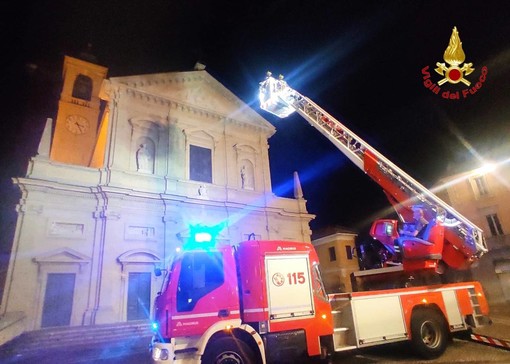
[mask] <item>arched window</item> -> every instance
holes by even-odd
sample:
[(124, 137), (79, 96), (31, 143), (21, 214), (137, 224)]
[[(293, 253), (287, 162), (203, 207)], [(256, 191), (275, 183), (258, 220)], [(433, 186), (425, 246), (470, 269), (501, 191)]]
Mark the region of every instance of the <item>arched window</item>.
[(80, 74), (76, 79), (73, 86), (72, 97), (77, 98), (84, 100), (89, 101), (91, 100), (92, 92), (92, 86), (93, 88), (92, 80), (90, 77)]

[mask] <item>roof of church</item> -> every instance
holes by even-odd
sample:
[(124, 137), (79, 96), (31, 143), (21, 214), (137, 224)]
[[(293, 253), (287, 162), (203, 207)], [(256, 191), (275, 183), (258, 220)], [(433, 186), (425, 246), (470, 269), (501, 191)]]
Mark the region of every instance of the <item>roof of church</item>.
[(109, 78), (112, 88), (119, 87), (127, 88), (128, 92), (137, 93), (160, 102), (176, 103), (182, 107), (191, 108), (199, 112), (204, 112), (228, 120), (244, 123), (265, 130), (270, 136), (276, 131), (275, 127), (213, 77), (205, 70), (201, 69), (196, 71), (174, 72), (117, 77)]

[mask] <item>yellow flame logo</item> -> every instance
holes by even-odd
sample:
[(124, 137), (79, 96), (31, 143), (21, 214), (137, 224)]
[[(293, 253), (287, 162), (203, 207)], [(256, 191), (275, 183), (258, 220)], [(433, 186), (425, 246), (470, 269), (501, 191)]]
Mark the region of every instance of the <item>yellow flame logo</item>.
[(438, 86), (448, 82), (454, 84), (461, 82), (468, 86), (472, 83), (463, 77), (470, 74), (475, 70), (472, 63), (465, 63), (462, 67), (458, 67), (465, 61), (465, 54), (462, 48), (462, 44), (456, 27), (454, 27), (450, 39), (448, 46), (445, 51), (443, 57), (444, 61), (450, 66), (448, 67), (443, 63), (437, 62), (435, 71), (439, 74), (445, 77), (438, 82)]
[(446, 50), (445, 50), (443, 58), (449, 64), (453, 66), (457, 66), (463, 63), (465, 59), (465, 54), (462, 48), (462, 44), (456, 27), (454, 27), (450, 39), (449, 44)]

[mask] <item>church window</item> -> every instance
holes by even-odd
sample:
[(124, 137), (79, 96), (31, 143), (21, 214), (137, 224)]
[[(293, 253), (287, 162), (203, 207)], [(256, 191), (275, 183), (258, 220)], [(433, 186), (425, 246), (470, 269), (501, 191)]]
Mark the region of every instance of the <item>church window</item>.
[(209, 148), (202, 147), (194, 145), (190, 145), (190, 155), (189, 174), (191, 180), (209, 183), (212, 183), (212, 150)]

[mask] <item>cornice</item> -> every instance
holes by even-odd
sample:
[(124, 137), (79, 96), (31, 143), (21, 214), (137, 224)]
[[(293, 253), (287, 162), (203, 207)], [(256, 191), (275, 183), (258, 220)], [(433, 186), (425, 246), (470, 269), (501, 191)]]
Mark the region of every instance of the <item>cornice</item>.
[(62, 182), (46, 180), (31, 178), (20, 177), (12, 178), (13, 184), (17, 185), (26, 190), (29, 185), (33, 190), (45, 191), (52, 190), (57, 191), (82, 193), (83, 194), (88, 194), (91, 192), (91, 188), (88, 186), (81, 186), (73, 184)]
[(225, 122), (230, 124), (249, 129), (263, 131), (271, 135), (275, 132), (274, 131), (266, 127), (248, 123), (244, 121), (226, 116), (208, 109), (203, 108), (180, 101), (178, 101), (167, 98), (142, 90), (132, 88), (126, 85), (119, 85), (118, 90), (120, 95), (124, 91), (126, 95), (131, 97), (167, 107), (174, 110), (190, 114), (204, 118), (208, 118), (213, 120)]
[[(192, 71), (188, 72), (165, 73), (134, 76), (110, 78), (112, 99), (118, 102), (122, 94), (126, 95), (155, 104), (165, 106), (178, 111), (185, 112), (203, 117), (226, 122), (234, 125), (251, 129), (263, 131), (270, 136), (274, 134), (276, 130), (273, 125), (268, 122), (257, 113), (246, 105), (246, 104), (205, 71)], [(244, 109), (249, 118), (258, 119), (260, 125), (253, 124), (239, 119), (218, 113), (213, 110), (204, 108), (185, 102), (172, 99), (141, 89), (142, 87), (158, 85), (166, 85), (192, 83), (195, 82), (204, 82), (216, 92), (221, 95), (240, 109)]]
[(120, 83), (133, 88), (138, 88), (146, 86), (158, 85), (186, 83), (205, 80), (204, 75), (209, 75), (205, 72), (190, 71), (188, 72), (175, 72), (165, 73), (147, 74), (134, 76), (120, 77), (112, 78), (112, 81), (117, 81)]

